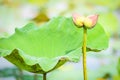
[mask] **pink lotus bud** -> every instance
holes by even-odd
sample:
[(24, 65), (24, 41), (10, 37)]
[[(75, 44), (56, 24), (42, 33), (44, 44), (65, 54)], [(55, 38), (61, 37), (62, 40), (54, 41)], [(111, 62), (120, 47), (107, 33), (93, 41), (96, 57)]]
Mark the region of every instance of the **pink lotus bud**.
[(75, 24), (75, 26), (76, 24), (78, 28), (79, 28), (83, 27), (84, 23), (84, 21), (85, 17), (83, 16), (78, 15), (80, 14), (74, 14), (72, 15), (73, 21)]
[(87, 17), (86, 17), (84, 21), (84, 26), (87, 28), (93, 28), (95, 25), (98, 19), (98, 15), (91, 15)]

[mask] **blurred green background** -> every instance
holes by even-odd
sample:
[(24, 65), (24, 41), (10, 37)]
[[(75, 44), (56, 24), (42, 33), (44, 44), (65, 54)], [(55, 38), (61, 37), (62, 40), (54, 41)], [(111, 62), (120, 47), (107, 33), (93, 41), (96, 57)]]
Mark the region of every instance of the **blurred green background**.
[[(35, 22), (39, 25), (40, 25), (50, 20), (51, 18), (59, 16), (71, 17), (72, 12), (73, 13), (78, 13), (82, 15), (97, 14), (99, 14), (99, 19), (98, 21), (104, 25), (104, 28), (106, 32), (110, 38), (109, 44), (109, 48), (108, 49), (98, 53), (88, 52), (87, 55), (88, 78), (88, 80), (120, 80), (120, 0), (0, 0), (0, 37), (4, 37), (13, 34), (16, 27), (22, 27), (29, 22)], [(33, 74), (25, 71), (22, 71), (15, 66), (10, 63), (3, 58), (0, 58), (0, 80), (42, 80), (42, 76), (37, 74)], [(47, 79), (48, 80), (83, 80), (82, 65), (82, 60), (78, 63), (68, 63), (64, 65), (58, 69), (48, 74)]]

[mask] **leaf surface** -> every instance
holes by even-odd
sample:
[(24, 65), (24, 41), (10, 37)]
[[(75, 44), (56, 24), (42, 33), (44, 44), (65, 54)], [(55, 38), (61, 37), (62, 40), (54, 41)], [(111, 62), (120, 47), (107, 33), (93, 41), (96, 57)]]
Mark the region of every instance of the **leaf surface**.
[[(71, 18), (57, 17), (59, 18), (54, 18), (52, 19), (48, 22), (38, 27), (36, 27), (36, 25), (32, 23), (27, 24), (27, 25), (22, 28), (18, 29), (16, 29), (14, 34), (9, 37), (0, 39), (0, 56), (2, 56), (6, 58), (6, 59), (14, 64), (19, 67), (28, 71), (36, 73), (42, 73), (49, 72), (57, 68), (62, 65), (66, 62), (69, 61), (78, 62), (82, 53), (82, 45), (83, 35), (83, 31), (81, 28), (77, 28), (74, 24)], [(95, 28), (92, 30), (88, 30), (88, 36), (87, 45), (88, 51), (99, 51), (107, 48), (108, 46), (108, 38), (105, 33), (103, 29), (100, 24), (97, 24)]]

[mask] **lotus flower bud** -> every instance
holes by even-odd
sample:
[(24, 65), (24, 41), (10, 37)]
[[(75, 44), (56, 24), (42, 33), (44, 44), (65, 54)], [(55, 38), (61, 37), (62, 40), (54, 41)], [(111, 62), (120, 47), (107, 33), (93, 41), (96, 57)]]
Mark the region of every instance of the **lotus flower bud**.
[(79, 28), (83, 27), (84, 23), (84, 21), (85, 17), (83, 16), (78, 15), (80, 14), (73, 14), (72, 17), (73, 17), (73, 21), (78, 28)]
[(89, 29), (94, 27), (98, 19), (98, 15), (91, 15), (87, 17), (86, 17), (84, 21), (84, 26)]

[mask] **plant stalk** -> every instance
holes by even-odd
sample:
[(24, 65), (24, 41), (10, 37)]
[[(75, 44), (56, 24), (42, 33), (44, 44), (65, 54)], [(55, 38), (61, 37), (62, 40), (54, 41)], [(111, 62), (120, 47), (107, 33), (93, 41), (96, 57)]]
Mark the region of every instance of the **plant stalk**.
[(38, 76), (35, 72), (34, 76), (34, 80), (38, 80)]
[(84, 32), (83, 33), (83, 44), (82, 48), (83, 58), (83, 68), (84, 80), (87, 80), (87, 73), (86, 60), (86, 50), (87, 38), (87, 28), (83, 28)]
[(46, 77), (47, 73), (44, 73), (43, 76), (43, 80), (46, 80)]
[(19, 80), (23, 80), (23, 73), (22, 69), (19, 69)]

